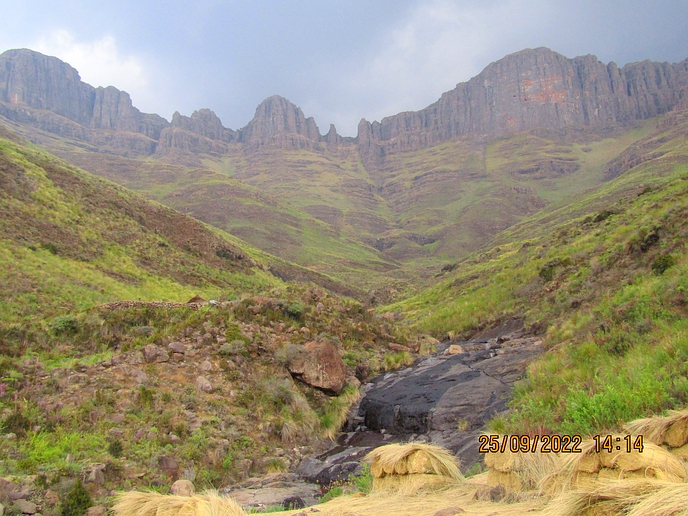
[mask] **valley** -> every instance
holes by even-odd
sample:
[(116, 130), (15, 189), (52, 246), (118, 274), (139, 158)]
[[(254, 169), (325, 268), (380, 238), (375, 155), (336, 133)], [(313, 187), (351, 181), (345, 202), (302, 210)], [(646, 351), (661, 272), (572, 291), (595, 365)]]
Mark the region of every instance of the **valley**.
[[(175, 480), (189, 480), (198, 488), (220, 488), (255, 508), (266, 509), (255, 493), (277, 489), (275, 503), (307, 491), (311, 503), (335, 490), (375, 494), (360, 485), (373, 479), (358, 463), (368, 444), (401, 441), (442, 444), (461, 460), (461, 472), (485, 480), (498, 509), (514, 487), (497, 478), (476, 449), (479, 435), (590, 435), (617, 432), (629, 421), (683, 408), (688, 402), (688, 343), (686, 336), (686, 237), (688, 233), (688, 62), (604, 64), (591, 55), (571, 59), (540, 47), (506, 56), (424, 109), (359, 124), (357, 137), (341, 137), (332, 125), (326, 135), (297, 106), (277, 95), (264, 100), (246, 127), (228, 130), (209, 108), (167, 119), (135, 109), (127, 92), (87, 85), (68, 63), (25, 49), (0, 54), (0, 456), (0, 503), (19, 516), (17, 500), (33, 500), (43, 515), (55, 514), (82, 481), (91, 499), (104, 510), (116, 490), (149, 488), (167, 493)], [(335, 476), (319, 476), (329, 456), (339, 456)], [(353, 459), (332, 443), (354, 448)]]

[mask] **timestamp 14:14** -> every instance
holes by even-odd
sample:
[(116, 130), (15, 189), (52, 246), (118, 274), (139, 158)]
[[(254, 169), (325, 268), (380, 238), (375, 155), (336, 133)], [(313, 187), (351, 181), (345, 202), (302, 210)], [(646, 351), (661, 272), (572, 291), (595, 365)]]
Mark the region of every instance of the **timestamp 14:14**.
[(597, 435), (592, 438), (595, 442), (595, 446), (596, 454), (605, 451), (611, 453), (614, 451), (619, 451), (627, 453), (631, 453), (635, 451), (642, 453), (644, 448), (643, 439), (643, 435), (634, 436), (630, 435), (607, 435), (605, 436)]

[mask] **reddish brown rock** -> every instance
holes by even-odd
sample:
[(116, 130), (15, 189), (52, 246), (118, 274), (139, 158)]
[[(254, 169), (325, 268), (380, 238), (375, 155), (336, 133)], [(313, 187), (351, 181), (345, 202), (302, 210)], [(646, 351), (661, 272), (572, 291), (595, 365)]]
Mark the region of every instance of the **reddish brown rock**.
[(87, 509), (85, 513), (85, 516), (104, 516), (107, 514), (107, 510), (105, 506), (101, 505), (97, 505)]
[(335, 345), (324, 339), (307, 343), (301, 352), (288, 364), (288, 368), (293, 377), (307, 384), (331, 394), (339, 394), (346, 384), (347, 373), (345, 365)]
[(209, 380), (202, 376), (198, 376), (196, 379), (196, 387), (202, 391), (208, 393), (212, 393), (214, 389), (212, 385)]
[(461, 508), (457, 507), (449, 507), (451, 508), (447, 508), (439, 510), (440, 511), (435, 512), (433, 516), (453, 516), (458, 514), (465, 513), (465, 510)]
[(153, 344), (147, 344), (142, 350), (143, 355), (146, 363), (165, 362), (169, 361), (169, 356), (166, 351), (159, 347)]
[(176, 495), (188, 496), (192, 496), (195, 492), (193, 483), (191, 481), (183, 479), (179, 479), (173, 483), (170, 489), (171, 494)]

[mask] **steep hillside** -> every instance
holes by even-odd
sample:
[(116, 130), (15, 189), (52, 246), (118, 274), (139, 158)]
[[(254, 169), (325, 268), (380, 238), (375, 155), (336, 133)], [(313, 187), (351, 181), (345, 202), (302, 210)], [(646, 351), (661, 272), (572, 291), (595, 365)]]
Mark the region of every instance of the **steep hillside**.
[(657, 131), (637, 143), (606, 169), (617, 177), (592, 192), (580, 195), (574, 202), (535, 215), (496, 237), (494, 246), (462, 261), (436, 286), (389, 309), (400, 310), (417, 323), (418, 328), (436, 333), (467, 336), (481, 329), (512, 318), (523, 319), (530, 330), (545, 334), (545, 346), (551, 351), (529, 367), (527, 380), (515, 391), (510, 419), (494, 422), (495, 428), (513, 433), (548, 432), (583, 434), (614, 430), (622, 420), (643, 416), (686, 404), (688, 342), (685, 338), (686, 303), (686, 237), (688, 233), (688, 110), (676, 110), (660, 123)]
[[(422, 344), (409, 331), (396, 326), (392, 314), (378, 315), (357, 302), (308, 283), (282, 281), (291, 277), (347, 290), (333, 280), (256, 250), (230, 235), (80, 170), (30, 145), (0, 126), (0, 418), (0, 477), (38, 475), (36, 499), (56, 514), (55, 500), (65, 496), (76, 478), (89, 479), (88, 490), (99, 501), (109, 496), (112, 488), (161, 485), (169, 479), (192, 475), (199, 484), (223, 485), (256, 474), (285, 471), (338, 431), (357, 396), (360, 382), (381, 371), (409, 363)], [(8, 483), (2, 479), (0, 496), (5, 504)]]
[(278, 278), (312, 280), (333, 289), (351, 293), (348, 288), (326, 277), (255, 250), (239, 240), (171, 209), (145, 199), (111, 183), (85, 173), (35, 148), (30, 148), (9, 131), (0, 127), (0, 217), (3, 221), (0, 232), (3, 257), (0, 311), (4, 325), (86, 309), (98, 303), (123, 299), (129, 299), (183, 302), (197, 294), (207, 298), (247, 291), (253, 292), (284, 283)]

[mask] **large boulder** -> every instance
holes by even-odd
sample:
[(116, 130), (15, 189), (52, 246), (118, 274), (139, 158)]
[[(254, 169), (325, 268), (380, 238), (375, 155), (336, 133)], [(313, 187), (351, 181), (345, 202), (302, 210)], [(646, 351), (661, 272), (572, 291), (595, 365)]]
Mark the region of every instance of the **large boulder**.
[(306, 384), (321, 390), (329, 394), (339, 394), (346, 384), (347, 374), (346, 367), (335, 345), (328, 340), (324, 340), (308, 342), (304, 347), (288, 364), (288, 370), (294, 378)]

